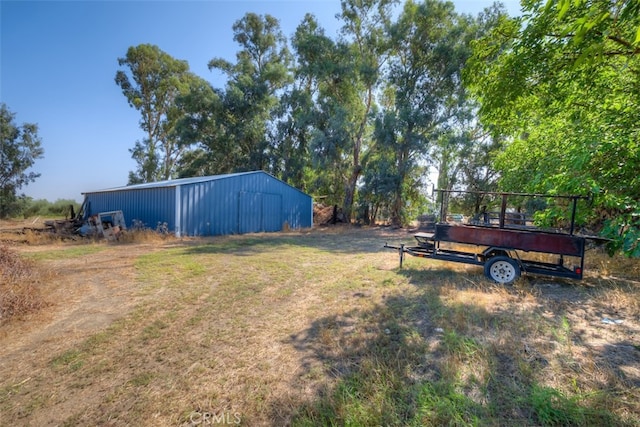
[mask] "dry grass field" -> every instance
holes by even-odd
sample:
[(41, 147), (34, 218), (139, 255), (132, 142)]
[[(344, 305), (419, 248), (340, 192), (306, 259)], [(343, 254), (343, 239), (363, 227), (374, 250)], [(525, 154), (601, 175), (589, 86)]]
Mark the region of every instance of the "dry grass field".
[(508, 288), (488, 282), (477, 267), (408, 257), (400, 270), (396, 253), (383, 249), (384, 243), (412, 242), (408, 230), (337, 227), (292, 232), (193, 239), (128, 236), (119, 242), (54, 240), (35, 235), (0, 234), (0, 425), (98, 425), (102, 426), (289, 425), (417, 426), (464, 425), (494, 426), (589, 425), (640, 426), (640, 262), (589, 251), (585, 280), (578, 282), (526, 276)]

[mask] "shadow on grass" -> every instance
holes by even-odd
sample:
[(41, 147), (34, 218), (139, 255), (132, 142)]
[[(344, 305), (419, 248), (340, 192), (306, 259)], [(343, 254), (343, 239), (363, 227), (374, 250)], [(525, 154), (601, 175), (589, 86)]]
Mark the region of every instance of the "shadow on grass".
[[(279, 423), (307, 426), (323, 425), (396, 426), (483, 425), (495, 426), (548, 425), (633, 425), (607, 410), (608, 389), (586, 395), (570, 394), (539, 383), (539, 372), (550, 368), (550, 361), (527, 345), (537, 339), (540, 332), (531, 330), (530, 323), (535, 317), (512, 306), (489, 311), (475, 303), (452, 303), (443, 298), (443, 284), (456, 275), (444, 270), (400, 270), (416, 287), (417, 293), (390, 296), (371, 309), (350, 311), (340, 315), (330, 315), (314, 320), (308, 328), (291, 336), (289, 342), (302, 357), (301, 383), (311, 378), (329, 377), (328, 381), (322, 382), (314, 399), (294, 410), (290, 419), (281, 419), (281, 402), (273, 402), (273, 420)], [(472, 279), (469, 285), (457, 279), (454, 284), (457, 289), (474, 287)]]
[(333, 229), (317, 229), (292, 233), (270, 233), (227, 236), (204, 238), (191, 247), (187, 247), (187, 251), (196, 254), (216, 254), (223, 253), (244, 256), (276, 250), (280, 247), (294, 246), (322, 251), (340, 253), (372, 253), (390, 251), (383, 247), (386, 242), (397, 241), (408, 241), (413, 239), (407, 230), (393, 231), (383, 227), (345, 227)]
[[(521, 310), (516, 304), (488, 311), (476, 303), (453, 303), (443, 298), (443, 290), (471, 290), (489, 293), (497, 290), (482, 277), (482, 271), (458, 273), (445, 267), (427, 268), (406, 268), (398, 271), (417, 291), (411, 295), (391, 296), (372, 309), (351, 311), (338, 315), (328, 315), (315, 320), (305, 329), (291, 336), (286, 344), (293, 346), (302, 357), (302, 367), (297, 384), (313, 384), (320, 387), (313, 399), (304, 405), (283, 411), (291, 402), (273, 401), (271, 418), (275, 424), (317, 425), (633, 425), (605, 408), (619, 408), (612, 400), (630, 393), (629, 389), (638, 385), (633, 378), (622, 381), (603, 382), (586, 394), (565, 392), (545, 385), (540, 374), (554, 375), (553, 369), (562, 369), (563, 375), (579, 377), (578, 368), (568, 352), (551, 361), (551, 351), (538, 351), (539, 340), (580, 340), (580, 333), (563, 330), (566, 318), (576, 306), (602, 296), (608, 289), (558, 279), (526, 277), (515, 287), (502, 290), (513, 294), (515, 302), (524, 286), (538, 308), (532, 311)], [(307, 233), (231, 236), (188, 248), (186, 253), (248, 256), (281, 249), (309, 251), (310, 256), (321, 257), (323, 251), (349, 254), (382, 252), (384, 241), (410, 240), (408, 234), (388, 235), (375, 228), (341, 233)], [(625, 354), (611, 370), (616, 377), (625, 376), (624, 368), (637, 363), (634, 344), (620, 342), (594, 351), (594, 361), (609, 362), (623, 349)], [(542, 317), (542, 311), (552, 312), (550, 319)]]

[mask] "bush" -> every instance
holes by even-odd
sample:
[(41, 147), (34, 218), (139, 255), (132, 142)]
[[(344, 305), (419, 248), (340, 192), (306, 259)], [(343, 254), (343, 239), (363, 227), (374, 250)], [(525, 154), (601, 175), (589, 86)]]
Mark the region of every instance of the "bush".
[(70, 206), (73, 205), (74, 212), (77, 214), (80, 209), (80, 205), (75, 200), (65, 199), (59, 199), (52, 203), (44, 199), (39, 199), (35, 200), (28, 198), (20, 213), (24, 218), (26, 218), (37, 216), (47, 217), (66, 218), (70, 218)]
[(21, 214), (26, 218), (43, 215), (39, 212), (44, 212), (49, 204), (48, 200), (42, 199), (37, 200), (30, 200), (27, 205), (25, 209)]
[(21, 196), (17, 196), (8, 191), (4, 191), (0, 188), (0, 218), (3, 219), (9, 218), (16, 217), (20, 216), (25, 210), (31, 199), (23, 195)]

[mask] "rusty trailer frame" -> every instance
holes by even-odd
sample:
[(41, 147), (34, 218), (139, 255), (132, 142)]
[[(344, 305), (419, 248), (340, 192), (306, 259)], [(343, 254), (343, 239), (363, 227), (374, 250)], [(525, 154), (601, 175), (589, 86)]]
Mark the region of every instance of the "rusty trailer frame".
[[(590, 237), (575, 235), (575, 219), (578, 200), (589, 198), (584, 196), (556, 196), (522, 193), (502, 193), (444, 190), (433, 190), (442, 193), (453, 192), (495, 195), (502, 197), (498, 224), (449, 224), (444, 222), (445, 214), (441, 196), (440, 221), (434, 225), (434, 232), (423, 232), (413, 235), (417, 242), (416, 246), (384, 244), (385, 248), (397, 250), (399, 255), (401, 268), (405, 254), (418, 257), (476, 265), (484, 268), (485, 276), (498, 283), (511, 284), (523, 273), (544, 275), (581, 280), (583, 276), (586, 240)], [(521, 197), (569, 198), (571, 209), (569, 233), (546, 231), (520, 224), (511, 224), (504, 219), (508, 217), (507, 206), (507, 199), (514, 196)], [(469, 245), (479, 248), (474, 251), (467, 251), (450, 248), (448, 244)], [(542, 254), (556, 257), (556, 261), (535, 259), (531, 254)], [(574, 263), (567, 266), (567, 261)]]

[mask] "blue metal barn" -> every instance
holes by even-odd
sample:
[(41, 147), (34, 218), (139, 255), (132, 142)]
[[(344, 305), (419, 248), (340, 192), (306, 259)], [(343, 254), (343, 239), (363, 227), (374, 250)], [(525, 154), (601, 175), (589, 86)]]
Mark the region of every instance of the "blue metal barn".
[(154, 229), (160, 224), (166, 224), (168, 230), (179, 236), (205, 236), (280, 231), (286, 226), (293, 229), (312, 227), (313, 220), (312, 197), (263, 171), (248, 172), (204, 177), (188, 178), (127, 186), (83, 193), (85, 198), (84, 212), (86, 217), (102, 212), (122, 210), (127, 226), (131, 227), (136, 220), (148, 227)]

